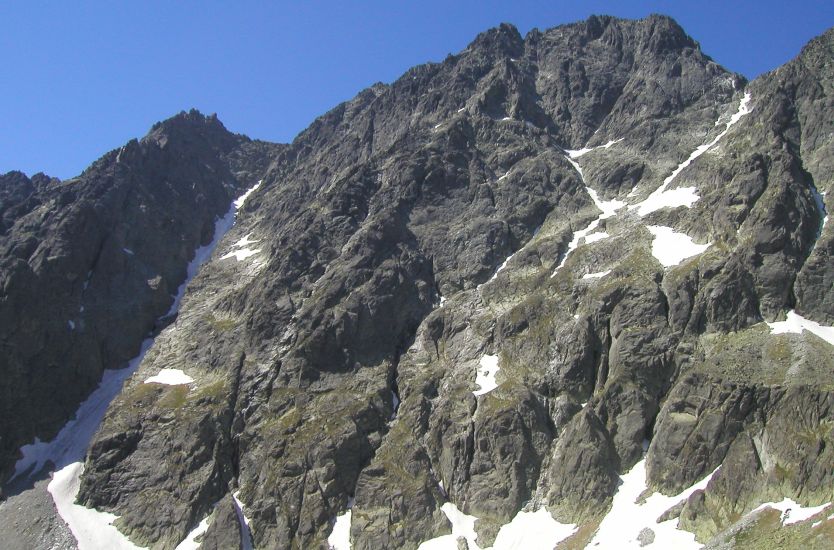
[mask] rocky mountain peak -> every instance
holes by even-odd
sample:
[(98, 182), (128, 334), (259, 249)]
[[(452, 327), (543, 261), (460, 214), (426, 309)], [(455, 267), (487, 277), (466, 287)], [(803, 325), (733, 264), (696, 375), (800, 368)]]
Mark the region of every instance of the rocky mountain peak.
[(478, 50), (498, 56), (504, 56), (517, 57), (523, 54), (524, 40), (515, 26), (509, 23), (501, 23), (500, 25), (479, 34), (467, 49)]
[[(149, 339), (92, 438), (71, 485), (77, 504), (118, 515), (117, 528), (138, 545), (170, 550), (208, 521), (204, 544), (279, 548), (418, 548), (420, 544), (503, 548), (507, 540), (544, 531), (525, 527), (532, 518), (550, 534), (541, 546), (679, 548), (741, 536), (824, 542), (830, 527), (762, 515), (759, 507), (792, 499), (791, 509), (827, 523), (834, 496), (834, 392), (832, 228), (827, 222), (833, 171), (827, 35), (783, 69), (750, 82), (714, 63), (672, 19), (660, 15), (634, 21), (596, 15), (583, 22), (521, 35), (508, 24), (482, 33), (461, 53), (410, 69), (390, 85), (374, 85), (317, 119), (289, 145), (266, 144), (230, 133), (215, 119), (192, 110), (155, 125), (147, 136), (109, 154), (62, 189), (30, 193), (38, 200), (9, 219), (0, 272), (0, 342), (10, 342), (0, 361), (0, 414), (20, 419), (0, 431), (0, 462), (9, 474), (21, 443), (54, 436), (64, 417), (92, 389), (102, 368), (123, 365)], [(196, 274), (187, 268), (192, 255), (206, 260)], [(172, 300), (186, 273), (195, 277)], [(76, 393), (48, 400), (66, 385)]]

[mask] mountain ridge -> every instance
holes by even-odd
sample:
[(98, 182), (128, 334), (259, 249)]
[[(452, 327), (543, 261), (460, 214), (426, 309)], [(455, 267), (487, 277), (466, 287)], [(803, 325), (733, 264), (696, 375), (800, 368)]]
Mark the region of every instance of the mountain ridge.
[[(829, 30), (784, 67), (751, 82), (716, 65), (672, 19), (660, 16), (634, 21), (595, 16), (584, 22), (521, 35), (507, 24), (480, 34), (461, 54), (411, 69), (390, 85), (372, 86), (318, 118), (286, 146), (245, 141), (226, 133), (184, 152), (193, 165), (221, 150), (220, 169), (240, 180), (263, 180), (214, 256), (191, 283), (179, 315), (160, 330), (156, 343), (112, 405), (89, 450), (78, 501), (120, 515), (117, 526), (132, 539), (155, 548), (173, 548), (220, 501), (235, 493), (258, 547), (325, 546), (335, 516), (352, 506), (350, 534), (354, 548), (408, 547), (449, 534), (447, 503), (474, 517), (478, 544), (488, 544), (531, 503), (575, 527), (575, 544), (590, 544), (625, 471), (646, 467), (647, 486), (673, 495), (712, 475), (667, 516), (706, 542), (766, 500), (790, 496), (810, 505), (832, 500), (827, 431), (815, 430), (831, 417), (832, 394), (824, 382), (832, 351), (809, 335), (768, 335), (790, 309), (829, 323), (834, 312), (826, 295), (832, 234), (823, 221), (830, 171), (825, 119), (831, 75), (823, 50), (832, 44)], [(704, 249), (670, 265), (658, 255), (660, 236), (665, 231)], [(179, 368), (195, 382), (183, 385), (148, 385), (142, 381), (161, 368)], [(166, 149), (167, 135), (115, 150), (131, 159), (142, 146)], [(485, 390), (478, 366), (494, 356), (496, 389)], [(196, 122), (216, 131), (219, 121), (190, 113), (167, 125)], [(187, 449), (184, 462), (166, 449)]]

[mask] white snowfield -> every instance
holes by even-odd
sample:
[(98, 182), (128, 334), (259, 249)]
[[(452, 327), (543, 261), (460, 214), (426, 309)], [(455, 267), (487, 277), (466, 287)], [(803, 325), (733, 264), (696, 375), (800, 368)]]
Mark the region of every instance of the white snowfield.
[(152, 383), (156, 383), (166, 385), (183, 385), (193, 383), (194, 379), (189, 376), (179, 369), (161, 369), (158, 374), (148, 378), (144, 382), (145, 384)]
[(500, 369), (498, 366), (498, 355), (483, 355), (480, 360), (480, 366), (476, 371), (476, 378), (475, 383), (481, 388), (472, 392), (476, 396), (484, 395), (499, 386), (496, 382), (495, 377)]
[(707, 250), (711, 244), (700, 244), (694, 243), (692, 239), (685, 234), (677, 232), (671, 228), (663, 226), (646, 226), (653, 236), (652, 247), (652, 255), (665, 267), (669, 267), (677, 265), (686, 259), (700, 254)]
[(807, 330), (834, 346), (834, 326), (825, 326), (811, 320), (805, 318), (794, 311), (796, 310), (790, 310), (785, 321), (771, 323), (767, 323), (771, 330), (771, 334), (781, 334), (790, 333), (801, 334), (803, 330)]
[[(147, 338), (141, 344), (139, 353), (124, 369), (104, 370), (99, 387), (79, 406), (74, 418), (66, 423), (54, 440), (47, 442), (36, 441), (21, 448), (22, 457), (15, 465), (15, 476), (37, 474), (49, 460), (56, 466), (47, 488), (53, 499), (59, 514), (66, 523), (77, 541), (79, 550), (141, 550), (115, 528), (112, 524), (117, 516), (85, 507), (75, 503), (79, 488), (86, 451), (110, 403), (121, 390), (125, 380), (136, 371), (145, 355), (154, 342), (154, 338)], [(187, 267), (187, 278), (180, 286), (166, 317), (177, 312), (188, 284), (202, 265), (211, 255), (218, 243), (234, 223), (237, 211), (260, 184), (260, 181), (232, 203), (226, 215), (216, 221), (213, 240), (207, 245), (196, 249), (194, 257)], [(168, 374), (162, 378), (168, 380)]]
[(654, 542), (648, 548), (683, 550), (702, 548), (692, 533), (678, 529), (678, 519), (672, 519), (657, 524), (656, 519), (667, 510), (679, 502), (689, 497), (694, 491), (705, 488), (717, 469), (700, 481), (677, 495), (667, 496), (655, 492), (638, 505), (637, 500), (647, 488), (645, 464), (644, 458), (628, 472), (620, 477), (621, 483), (613, 499), (611, 510), (603, 519), (594, 537), (586, 548), (629, 550), (642, 548), (637, 536), (645, 528), (651, 529), (655, 536)]
[[(548, 511), (543, 507), (534, 512), (520, 511), (511, 522), (501, 527), (492, 546), (485, 550), (529, 550), (554, 548), (558, 543), (575, 533), (577, 525), (569, 524), (562, 524), (553, 519)], [(478, 544), (474, 524), (478, 518), (463, 513), (453, 503), (447, 502), (440, 507), (452, 525), (452, 534), (440, 536), (422, 543), (417, 550), (457, 550), (457, 537), (465, 538), (470, 550), (482, 550)]]

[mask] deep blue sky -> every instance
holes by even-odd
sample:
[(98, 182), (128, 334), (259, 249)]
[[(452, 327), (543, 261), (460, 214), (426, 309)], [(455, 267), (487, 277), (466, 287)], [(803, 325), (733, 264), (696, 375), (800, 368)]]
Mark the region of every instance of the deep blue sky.
[(40, 171), (62, 178), (74, 176), (103, 153), (144, 134), (154, 122), (194, 106), (206, 113), (215, 112), (230, 130), (272, 141), (289, 141), (316, 117), (376, 81), (391, 82), (413, 65), (441, 59), (464, 48), (478, 33), (503, 21), (514, 23), (523, 34), (535, 27), (542, 29), (604, 13), (635, 18), (655, 12), (672, 15), (719, 64), (752, 78), (791, 59), (808, 40), (834, 25), (834, 0), (714, 0), (678, 1), (597, 0), (549, 1), (520, 0), (304, 1), (289, 2), (221, 1), (52, 2), (0, 0), (0, 173), (16, 168), (30, 174)]

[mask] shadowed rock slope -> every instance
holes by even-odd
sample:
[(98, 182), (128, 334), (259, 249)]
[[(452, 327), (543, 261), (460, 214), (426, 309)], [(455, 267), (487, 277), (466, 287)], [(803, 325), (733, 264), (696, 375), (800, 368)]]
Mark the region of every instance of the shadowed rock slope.
[(156, 125), (146, 137), (106, 154), (78, 177), (61, 182), (38, 173), (30, 179), (17, 171), (0, 176), (0, 342), (4, 351), (0, 354), (0, 440), (0, 480), (8, 476), (20, 446), (36, 438), (50, 440), (99, 381), (104, 368), (119, 368), (136, 355), (143, 337), (159, 328), (156, 321), (168, 311), (196, 246), (211, 240), (215, 219), (227, 212), (231, 200), (265, 172), (269, 153), (276, 148), (229, 133), (217, 119), (191, 111)]
[[(174, 548), (220, 501), (227, 520), (212, 527), (211, 540), (239, 540), (228, 494), (239, 494), (257, 548), (326, 548), (334, 517), (351, 507), (352, 548), (407, 548), (452, 531), (440, 506), (448, 501), (477, 519), (478, 545), (486, 547), (519, 510), (544, 507), (560, 521), (581, 526), (572, 543), (583, 547), (609, 509), (622, 473), (645, 463), (649, 488), (674, 495), (718, 469), (708, 484), (666, 513), (704, 542), (718, 535), (734, 545), (731, 527), (761, 503), (789, 497), (806, 506), (834, 500), (832, 345), (809, 332), (774, 334), (769, 324), (783, 320), (790, 309), (824, 325), (834, 322), (830, 292), (832, 227), (824, 222), (832, 173), (832, 31), (813, 41), (789, 64), (750, 83), (717, 65), (670, 18), (655, 16), (636, 21), (602, 17), (522, 36), (509, 24), (486, 31), (457, 56), (411, 69), (391, 85), (377, 84), (318, 119), (277, 155), (216, 252), (190, 285), (177, 319), (162, 330), (152, 349), (112, 405), (89, 450), (78, 501), (118, 515), (117, 526), (135, 542), (158, 549)], [(164, 368), (183, 370), (195, 382), (174, 386), (142, 383)], [(497, 361), (496, 389), (478, 392), (484, 361)]]

